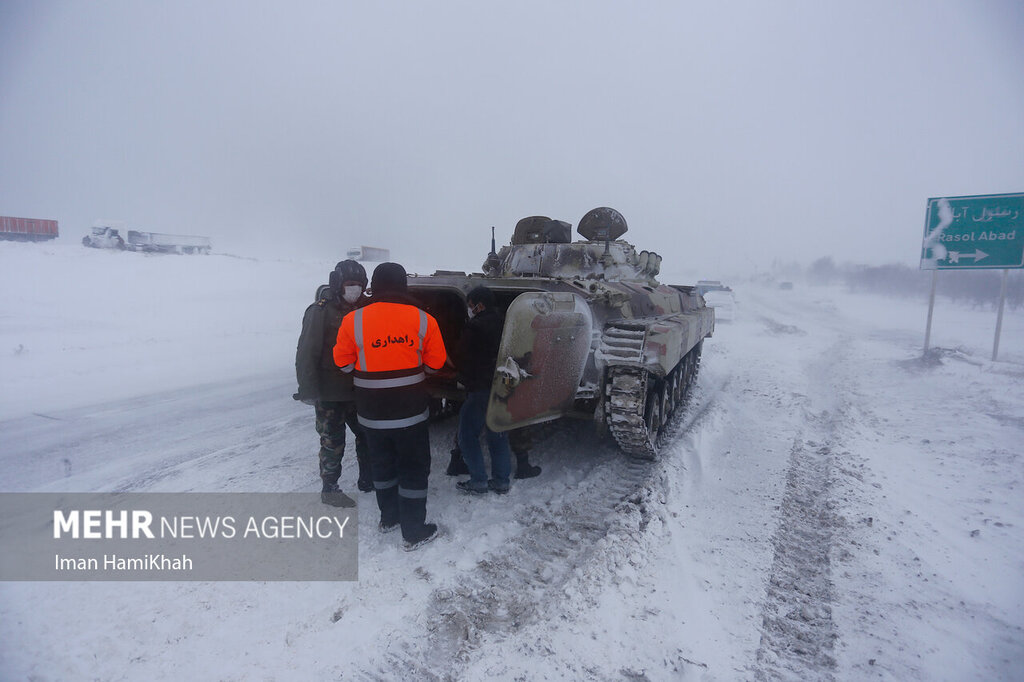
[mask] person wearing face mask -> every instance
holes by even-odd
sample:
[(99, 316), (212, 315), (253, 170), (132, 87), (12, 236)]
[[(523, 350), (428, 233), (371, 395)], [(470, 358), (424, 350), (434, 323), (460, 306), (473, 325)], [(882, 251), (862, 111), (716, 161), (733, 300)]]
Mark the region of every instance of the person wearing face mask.
[[(458, 489), (470, 493), (485, 493), (489, 490), (499, 493), (506, 493), (510, 490), (511, 456), (508, 434), (491, 431), (485, 424), (485, 415), (504, 323), (496, 308), (494, 295), (487, 287), (479, 286), (467, 293), (467, 321), (462, 333), (455, 356), (459, 380), (466, 388), (466, 399), (460, 409), (458, 436), (463, 458), (471, 479), (457, 483)], [(480, 441), (480, 432), (484, 433), (491, 459), (491, 479), (488, 478)]]
[(315, 407), (315, 426), (320, 437), (319, 468), (322, 484), (321, 500), (326, 504), (343, 507), (354, 506), (355, 502), (341, 492), (338, 485), (346, 437), (346, 424), (353, 434), (359, 471), (357, 486), (360, 491), (367, 492), (374, 490), (364, 429), (357, 421), (352, 376), (339, 370), (333, 360), (333, 349), (341, 322), (345, 315), (366, 303), (363, 293), (367, 283), (365, 268), (355, 260), (346, 260), (338, 263), (330, 275), (328, 285), (319, 287), (316, 301), (306, 309), (296, 353), (296, 372), (299, 391), (292, 397)]
[[(494, 306), (493, 294), (483, 286), (470, 295), (477, 295), (491, 303), (485, 303), (476, 298), (469, 298), (467, 302), (467, 318), (472, 321), (482, 313), (483, 317), (472, 323), (469, 340), (463, 343), (458, 351), (462, 356), (460, 376), (460, 384), (465, 388), (464, 380), (468, 379), (476, 390), (490, 390), (490, 383), (496, 363), (496, 356), (502, 333), (502, 320)], [(539, 476), (542, 469), (529, 461), (529, 451), (533, 444), (532, 432), (529, 426), (508, 431), (508, 442), (515, 459), (515, 479), (526, 479)], [(450, 454), (451, 458), (445, 473), (450, 477), (470, 474), (460, 444), (461, 432), (457, 429)], [(484, 413), (479, 413), (479, 405), (475, 408), (482, 432), (488, 397), (478, 401), (484, 407)], [(486, 349), (481, 350), (478, 346), (481, 329), (486, 340)], [(495, 357), (486, 356), (492, 349)]]

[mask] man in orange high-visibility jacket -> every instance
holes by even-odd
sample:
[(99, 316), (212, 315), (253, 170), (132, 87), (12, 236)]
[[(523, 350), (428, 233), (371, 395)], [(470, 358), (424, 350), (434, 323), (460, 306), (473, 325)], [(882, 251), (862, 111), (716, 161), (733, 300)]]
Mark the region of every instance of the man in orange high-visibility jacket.
[(405, 549), (413, 549), (435, 538), (438, 532), (436, 524), (425, 524), (427, 489), (431, 457), (428, 431), (429, 397), (424, 386), (425, 372), (438, 370), (444, 365), (447, 355), (437, 321), (407, 295), (407, 276), (403, 267), (395, 263), (381, 263), (372, 274), (370, 303), (346, 315), (342, 321), (333, 353), (335, 362), (342, 370), (354, 372), (354, 387), (358, 422), (365, 428), (377, 500), (381, 515), (380, 530), (387, 531), (401, 525)]

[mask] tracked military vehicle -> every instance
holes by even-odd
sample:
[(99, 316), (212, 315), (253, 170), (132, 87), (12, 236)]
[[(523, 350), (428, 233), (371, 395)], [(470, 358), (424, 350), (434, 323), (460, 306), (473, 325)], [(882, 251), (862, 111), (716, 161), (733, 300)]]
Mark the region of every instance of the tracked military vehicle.
[[(692, 286), (662, 285), (657, 280), (662, 258), (619, 239), (628, 231), (624, 217), (612, 208), (596, 208), (582, 217), (577, 230), (584, 240), (571, 242), (571, 224), (539, 215), (519, 220), (510, 243), (496, 253), (492, 231), (491, 251), (483, 265), (483, 273), (439, 271), (429, 276), (410, 276), (409, 289), (437, 319), (447, 348), (455, 348), (467, 319), (465, 294), (481, 284), (492, 290), (506, 319), (487, 411), (487, 424), (494, 431), (505, 431), (565, 417), (593, 420), (601, 433), (610, 434), (624, 451), (639, 458), (655, 458), (659, 449), (659, 435), (674, 411), (682, 405), (697, 374), (703, 340), (714, 332), (714, 314)], [(430, 378), (431, 393), (440, 401), (460, 401), (461, 392), (452, 373), (441, 373)]]

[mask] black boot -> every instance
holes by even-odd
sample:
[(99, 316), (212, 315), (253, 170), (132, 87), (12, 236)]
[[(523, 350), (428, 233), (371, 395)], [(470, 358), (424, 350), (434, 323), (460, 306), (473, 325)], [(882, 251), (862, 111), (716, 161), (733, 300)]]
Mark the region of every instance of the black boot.
[(358, 476), (357, 485), (358, 490), (362, 492), (372, 492), (374, 488), (371, 468), (366, 456), (357, 456), (357, 460), (359, 472)]
[(469, 471), (462, 457), (460, 449), (456, 447), (455, 449), (451, 450), (451, 459), (446, 470), (446, 475), (451, 476), (468, 475)]
[(541, 467), (532, 465), (528, 462), (528, 452), (516, 453), (516, 472), (514, 477), (517, 479), (526, 479), (538, 476), (541, 472)]
[(439, 530), (436, 524), (425, 524), (422, 531), (417, 540), (403, 540), (403, 547), (404, 551), (413, 551), (430, 542), (437, 538), (439, 534)]
[(404, 544), (404, 549), (411, 550), (434, 539), (437, 534), (437, 525), (424, 523), (426, 514), (426, 498), (411, 498), (398, 495), (399, 516)]
[(325, 480), (322, 487), (321, 498), (322, 503), (337, 507), (348, 508), (355, 507), (356, 503), (353, 499), (341, 492), (336, 482), (329, 482)]

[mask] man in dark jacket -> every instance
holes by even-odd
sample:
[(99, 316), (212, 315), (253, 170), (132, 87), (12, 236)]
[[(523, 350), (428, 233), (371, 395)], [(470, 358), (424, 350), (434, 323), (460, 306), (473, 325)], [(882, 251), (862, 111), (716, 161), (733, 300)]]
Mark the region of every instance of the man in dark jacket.
[(316, 430), (320, 436), (319, 469), (323, 485), (321, 498), (324, 503), (336, 506), (354, 506), (354, 501), (342, 493), (338, 487), (345, 444), (346, 423), (354, 435), (359, 474), (357, 486), (361, 492), (373, 490), (367, 444), (363, 429), (357, 421), (352, 380), (351, 376), (340, 371), (334, 363), (333, 349), (342, 318), (365, 301), (363, 294), (367, 281), (365, 269), (353, 259), (338, 263), (330, 275), (329, 285), (318, 290), (317, 301), (306, 309), (296, 354), (296, 372), (299, 388), (294, 398), (315, 406)]
[[(489, 489), (499, 493), (506, 493), (510, 490), (511, 455), (507, 433), (492, 432), (485, 424), (485, 415), (504, 323), (496, 308), (494, 294), (483, 286), (474, 289), (466, 296), (469, 318), (463, 330), (455, 357), (459, 380), (466, 388), (466, 399), (460, 410), (459, 429), (459, 444), (471, 479), (456, 484), (459, 489), (471, 493), (486, 493)], [(491, 460), (491, 477), (489, 481), (480, 443), (480, 431), (484, 432)]]

